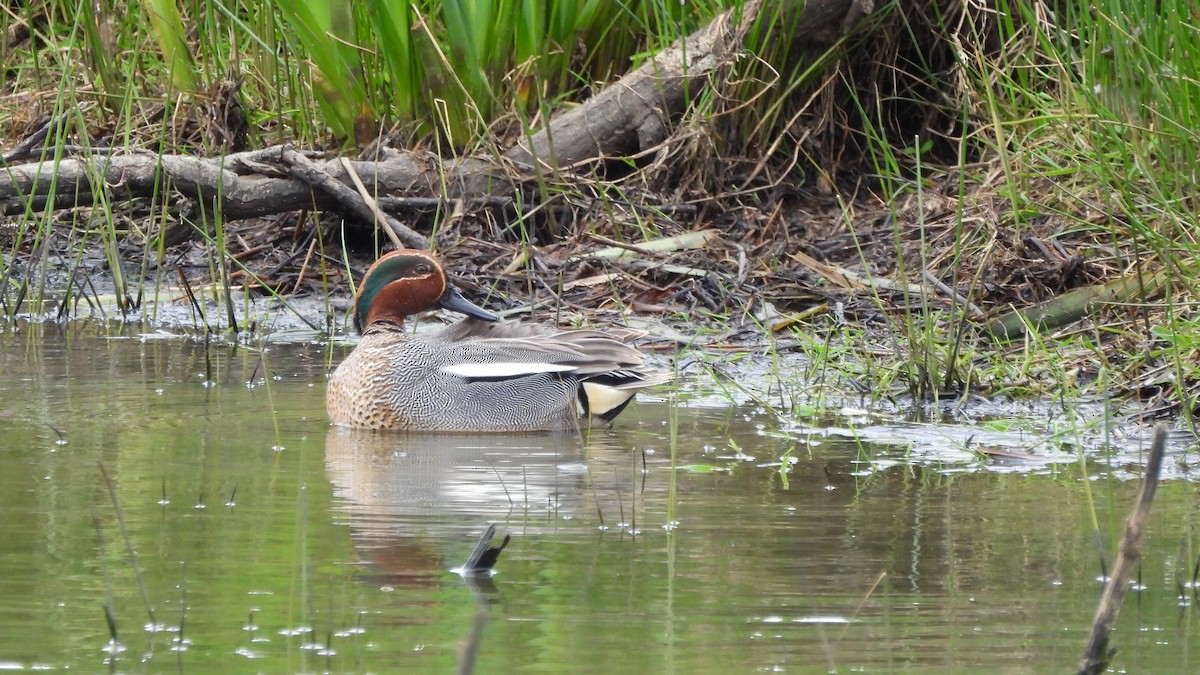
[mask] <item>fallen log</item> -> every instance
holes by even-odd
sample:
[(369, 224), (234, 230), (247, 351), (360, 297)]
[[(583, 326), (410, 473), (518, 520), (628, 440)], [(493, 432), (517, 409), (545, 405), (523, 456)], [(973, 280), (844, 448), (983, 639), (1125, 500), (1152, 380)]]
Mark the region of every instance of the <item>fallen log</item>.
[[(0, 182), (0, 212), (8, 214), (23, 212), (32, 201), (59, 209), (91, 205), (90, 194), (102, 191), (117, 199), (152, 196), (160, 180), (185, 197), (217, 206), (227, 219), (249, 218), (304, 208), (337, 206), (332, 201), (315, 192), (308, 181), (289, 175), (285, 154), (294, 151), (287, 146), (274, 146), (266, 149), (210, 158), (181, 155), (157, 155), (147, 152), (118, 154), (107, 151), (5, 167)], [(440, 176), (449, 178), (450, 198), (464, 196), (458, 176), (475, 174), (491, 164), (469, 158), (445, 162), (421, 153), (398, 152), (380, 161), (350, 161), (354, 170), (364, 182), (389, 195), (435, 195), (441, 192)], [(338, 158), (320, 159), (320, 153), (304, 152), (321, 171), (352, 188), (354, 183)], [(86, 203), (73, 199), (79, 193), (90, 196)]]
[(1031, 307), (1012, 310), (987, 322), (980, 328), (1001, 342), (1025, 338), (1031, 331), (1056, 330), (1102, 308), (1133, 302), (1147, 302), (1167, 287), (1172, 277), (1168, 268), (1151, 273), (1136, 271), (1123, 277), (1100, 284), (1076, 289)]
[[(366, 201), (351, 204), (347, 195), (328, 183), (326, 177), (354, 190), (354, 174), (376, 196), (433, 198), (452, 200), (513, 195), (524, 183), (548, 172), (569, 172), (593, 162), (645, 153), (670, 141), (672, 127), (699, 93), (713, 84), (720, 69), (735, 58), (751, 25), (769, 15), (804, 37), (797, 41), (809, 51), (824, 50), (855, 20), (871, 10), (870, 0), (753, 0), (737, 15), (728, 11), (581, 104), (554, 117), (548, 126), (506, 150), (498, 160), (470, 157), (447, 160), (417, 152), (391, 151), (378, 161), (345, 162), (305, 152), (299, 157), (312, 160), (300, 171), (294, 150), (284, 146), (209, 158), (112, 149), (52, 148), (39, 162), (15, 163), (40, 154), (57, 121), (53, 120), (0, 158), (0, 215), (93, 205), (95, 195), (104, 194), (116, 201), (168, 193), (192, 201), (195, 220), (218, 212), (229, 221), (307, 208), (334, 209), (361, 217), (374, 211)], [(423, 237), (412, 231), (396, 233), (406, 245), (423, 246)]]

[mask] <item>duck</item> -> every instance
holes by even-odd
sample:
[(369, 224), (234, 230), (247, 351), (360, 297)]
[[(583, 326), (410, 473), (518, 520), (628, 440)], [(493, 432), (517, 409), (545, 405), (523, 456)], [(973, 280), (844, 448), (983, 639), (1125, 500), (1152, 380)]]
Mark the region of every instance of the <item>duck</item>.
[[(464, 298), (436, 256), (422, 250), (402, 249), (383, 254), (367, 271), (355, 296), (353, 325), (362, 338), (330, 376), (326, 392), (326, 410), (335, 426), (366, 429), (447, 432), (523, 432), (580, 430), (598, 422), (611, 424), (642, 389), (671, 382), (673, 372), (648, 367), (645, 354), (631, 343), (646, 332), (628, 329), (574, 330), (505, 320)], [(444, 328), (414, 333), (405, 328), (407, 318), (435, 307), (462, 313), (467, 317)]]

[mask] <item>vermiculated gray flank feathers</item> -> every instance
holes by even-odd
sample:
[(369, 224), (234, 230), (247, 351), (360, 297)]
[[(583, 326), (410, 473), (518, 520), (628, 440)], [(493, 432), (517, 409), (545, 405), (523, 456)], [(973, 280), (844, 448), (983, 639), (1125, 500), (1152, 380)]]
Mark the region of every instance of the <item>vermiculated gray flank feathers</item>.
[[(368, 328), (357, 348), (342, 365), (350, 372), (374, 373), (369, 382), (352, 383), (336, 372), (329, 385), (332, 398), (348, 387), (365, 387), (387, 381), (386, 393), (375, 397), (370, 406), (344, 412), (330, 411), (335, 423), (358, 427), (466, 431), (517, 431), (574, 429), (583, 424), (587, 413), (609, 422), (642, 389), (672, 381), (671, 372), (646, 369), (644, 355), (636, 348), (602, 332), (581, 330), (558, 331), (506, 322), (490, 325), (473, 318), (440, 330), (414, 336), (389, 323)], [(619, 337), (637, 336), (637, 332), (627, 331)]]

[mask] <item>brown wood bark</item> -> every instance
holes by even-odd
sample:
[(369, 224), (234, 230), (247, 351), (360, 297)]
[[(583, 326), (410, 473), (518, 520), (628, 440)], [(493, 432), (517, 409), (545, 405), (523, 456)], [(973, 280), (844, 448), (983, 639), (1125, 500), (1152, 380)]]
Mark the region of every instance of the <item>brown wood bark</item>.
[[(315, 194), (307, 182), (289, 176), (283, 157), (290, 149), (283, 145), (266, 149), (213, 158), (143, 153), (106, 155), (100, 153), (5, 167), (0, 175), (0, 208), (6, 213), (24, 212), (26, 200), (56, 196), (55, 209), (92, 204), (72, 199), (78, 193), (92, 194), (102, 188), (116, 198), (149, 197), (160, 179), (186, 197), (216, 204), (219, 197), (222, 213), (229, 219), (249, 218), (303, 208), (333, 206), (332, 200)], [(379, 193), (400, 196), (427, 196), (439, 194), (441, 171), (450, 177), (451, 187), (462, 184), (456, 177), (486, 171), (491, 164), (471, 159), (449, 162), (414, 153), (399, 153), (380, 161), (354, 161), (350, 162), (365, 184), (375, 187)], [(320, 168), (352, 188), (353, 183), (337, 158), (315, 161)], [(451, 196), (463, 196), (460, 186)]]

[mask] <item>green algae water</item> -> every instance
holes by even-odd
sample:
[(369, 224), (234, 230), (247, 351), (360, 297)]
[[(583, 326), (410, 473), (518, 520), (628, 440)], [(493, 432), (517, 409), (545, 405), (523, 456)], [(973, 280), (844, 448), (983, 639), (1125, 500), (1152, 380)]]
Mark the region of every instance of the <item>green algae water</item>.
[[(681, 672), (1059, 672), (1075, 669), (1102, 585), (1096, 523), (1107, 559), (1137, 486), (1140, 433), (1120, 439), (1111, 428), (1079, 418), (1064, 430), (1052, 416), (965, 418), (954, 424), (922, 422), (887, 412), (844, 409), (806, 420), (712, 397), (702, 376), (631, 407), (612, 428), (583, 435), (401, 435), (330, 429), (323, 410), (324, 378), (345, 349), (301, 337), (234, 347), (167, 331), (84, 323), (68, 327), (16, 324), (0, 336), (0, 669), (138, 672)], [(1138, 583), (1128, 596), (1113, 638), (1116, 668), (1131, 672), (1188, 672), (1200, 667), (1190, 651), (1198, 635), (1194, 575), (1197, 496), (1180, 446), (1157, 497)], [(464, 579), (454, 573), (490, 523), (512, 538), (491, 579)], [(985, 461), (966, 448), (981, 444), (1038, 451), (1039, 461), (1008, 464)]]

